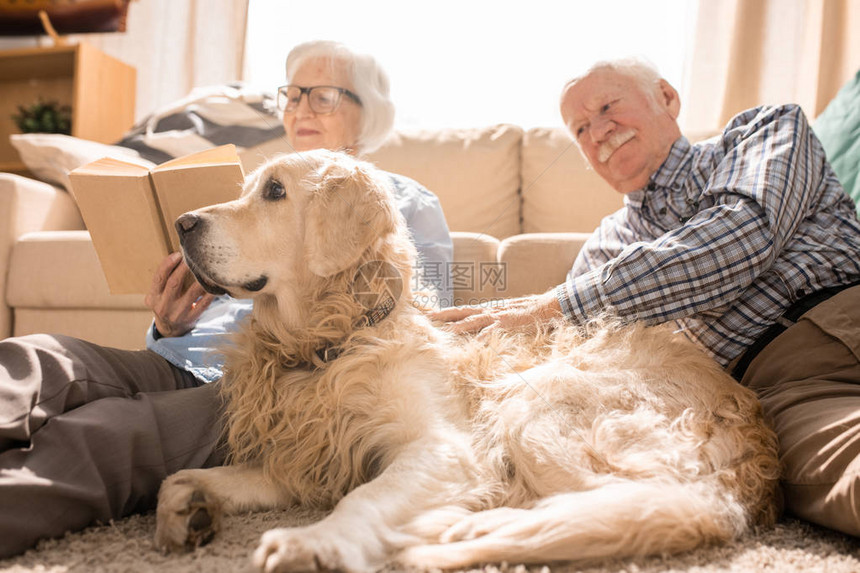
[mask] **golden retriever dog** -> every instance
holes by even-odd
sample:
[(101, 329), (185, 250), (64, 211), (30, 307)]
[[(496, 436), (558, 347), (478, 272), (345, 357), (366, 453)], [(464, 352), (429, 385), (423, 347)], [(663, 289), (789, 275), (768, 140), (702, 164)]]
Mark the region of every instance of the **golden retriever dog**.
[(414, 302), (410, 288), (415, 252), (385, 179), (372, 166), (333, 152), (319, 151), (276, 158), (250, 175), (241, 199), (186, 214), (177, 221), (186, 261), (207, 291), (254, 298), (253, 313), (229, 348), (222, 386), (230, 464), (223, 467), (181, 471), (165, 480), (158, 497), (156, 544), (165, 550), (185, 551), (212, 540), (230, 513), (301, 505), (332, 510), (322, 520), (306, 526), (265, 531), (251, 561), (261, 571), (373, 571), (392, 563), (421, 568), (457, 568), (485, 562), (543, 563), (678, 552), (739, 536), (756, 524), (771, 524), (778, 514), (776, 438), (764, 422), (756, 398), (682, 336), (664, 328), (606, 322), (579, 329), (561, 323), (542, 332), (498, 335), (489, 340), (457, 337), (434, 327)]

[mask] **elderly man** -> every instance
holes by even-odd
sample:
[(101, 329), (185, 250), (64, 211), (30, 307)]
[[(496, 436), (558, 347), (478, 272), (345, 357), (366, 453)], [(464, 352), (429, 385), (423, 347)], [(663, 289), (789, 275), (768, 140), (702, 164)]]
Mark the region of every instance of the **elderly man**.
[(576, 259), (565, 282), (546, 294), (511, 301), (502, 309), (452, 308), (436, 315), (458, 332), (495, 328), (516, 328), (563, 316), (578, 325), (608, 309), (624, 319), (660, 323), (671, 321), (739, 380), (756, 391), (779, 436), (784, 467), (783, 482), (787, 508), (800, 517), (854, 535), (860, 535), (860, 409), (860, 285), (860, 226), (852, 204), (827, 162), (822, 148), (798, 106), (760, 107), (737, 115), (717, 138), (691, 145), (677, 125), (680, 103), (676, 90), (650, 67), (635, 61), (603, 62), (566, 85), (560, 98), (563, 121), (593, 168), (618, 191), (625, 194), (625, 207), (602, 221)]

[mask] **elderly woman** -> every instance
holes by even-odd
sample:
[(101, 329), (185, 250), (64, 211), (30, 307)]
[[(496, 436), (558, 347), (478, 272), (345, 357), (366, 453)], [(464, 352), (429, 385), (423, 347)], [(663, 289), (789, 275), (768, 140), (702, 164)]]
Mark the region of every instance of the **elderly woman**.
[[(344, 151), (356, 155), (372, 152), (381, 145), (392, 129), (394, 118), (394, 107), (389, 98), (389, 84), (387, 76), (371, 56), (356, 54), (344, 46), (333, 42), (317, 41), (299, 45), (290, 52), (286, 63), (288, 84), (278, 89), (278, 106), (283, 112), (284, 127), (293, 149), (298, 152), (319, 148)], [(452, 297), (450, 281), (447, 272), (452, 259), (453, 248), (445, 219), (436, 196), (414, 181), (402, 176), (389, 174), (398, 206), (407, 221), (420, 256), (417, 274), (423, 290), (431, 293), (431, 305), (436, 307), (449, 306)]]
[[(338, 42), (314, 41), (298, 45), (288, 55), (286, 64), (287, 84), (278, 90), (277, 101), (290, 147), (297, 152), (321, 148), (342, 151), (358, 156), (376, 150), (392, 130), (395, 109), (389, 98), (389, 81), (384, 71), (370, 55), (356, 53)], [(398, 206), (410, 229), (419, 254), (419, 262), (416, 272), (419, 290), (426, 294), (429, 306), (440, 307), (449, 306), (452, 298), (451, 283), (448, 275), (453, 249), (446, 222), (436, 196), (414, 181), (402, 176), (389, 174)], [(196, 323), (213, 298), (196, 285), (183, 294), (181, 290), (187, 271), (178, 254), (166, 260), (147, 298), (147, 304), (155, 313), (154, 338), (181, 336)], [(148, 345), (176, 364), (167, 346), (182, 345), (181, 356), (188, 354), (184, 340)], [(208, 353), (211, 345), (199, 347)], [(213, 374), (220, 378), (220, 370)]]
[[(217, 348), (250, 310), (251, 302), (207, 295), (196, 283), (183, 292), (182, 285), (188, 272), (178, 253), (167, 257), (156, 274), (146, 301), (155, 317), (146, 337), (147, 351), (124, 351), (62, 336), (37, 335), (0, 340), (0, 559), (28, 549), (40, 538), (58, 536), (91, 524), (154, 508), (161, 480), (182, 468), (213, 466), (224, 460), (217, 446), (219, 433), (217, 384), (223, 363)], [(391, 129), (394, 109), (388, 97), (388, 79), (373, 59), (331, 42), (313, 42), (295, 47), (287, 61), (288, 84), (277, 92), (288, 141), (296, 152), (322, 147), (360, 155), (377, 147)], [(447, 227), (436, 197), (412, 180), (391, 174), (398, 205), (410, 228), (422, 262), (447, 268), (452, 249)], [(443, 279), (429, 286), (445, 298), (447, 281)]]

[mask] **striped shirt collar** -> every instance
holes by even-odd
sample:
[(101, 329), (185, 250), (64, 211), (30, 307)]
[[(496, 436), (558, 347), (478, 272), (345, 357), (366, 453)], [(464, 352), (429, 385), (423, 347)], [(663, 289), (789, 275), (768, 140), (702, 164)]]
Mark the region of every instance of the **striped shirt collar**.
[(629, 208), (637, 209), (642, 207), (647, 192), (660, 188), (669, 189), (682, 187), (692, 168), (695, 151), (686, 137), (681, 136), (673, 144), (666, 159), (662, 164), (651, 176), (648, 183), (644, 187), (625, 195), (625, 202)]

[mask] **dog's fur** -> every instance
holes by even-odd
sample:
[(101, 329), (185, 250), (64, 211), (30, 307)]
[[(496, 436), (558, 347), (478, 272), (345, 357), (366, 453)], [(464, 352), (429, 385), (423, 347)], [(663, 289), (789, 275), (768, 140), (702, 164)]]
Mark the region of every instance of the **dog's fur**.
[[(561, 323), (538, 334), (497, 335), (489, 341), (456, 338), (433, 327), (413, 302), (410, 286), (414, 249), (384, 180), (370, 166), (338, 154), (320, 151), (276, 159), (249, 176), (242, 199), (185, 215), (179, 221), (186, 260), (207, 290), (255, 299), (253, 314), (229, 350), (222, 391), (226, 399), (226, 434), (233, 459), (227, 467), (182, 471), (167, 479), (159, 494), (156, 541), (165, 550), (184, 550), (206, 542), (218, 531), (225, 513), (302, 505), (334, 509), (325, 519), (306, 527), (266, 531), (252, 559), (264, 571), (371, 571), (393, 561), (418, 567), (455, 568), (481, 562), (591, 561), (603, 558), (682, 551), (739, 536), (755, 524), (771, 524), (778, 514), (776, 438), (764, 423), (757, 399), (683, 337), (662, 327), (625, 326), (609, 321), (580, 330)], [(363, 301), (355, 295), (354, 281), (360, 267), (381, 260), (398, 272), (403, 288), (390, 315), (369, 327), (361, 318), (387, 283), (381, 278), (365, 278)], [(336, 346), (341, 354), (325, 363), (317, 350)]]

